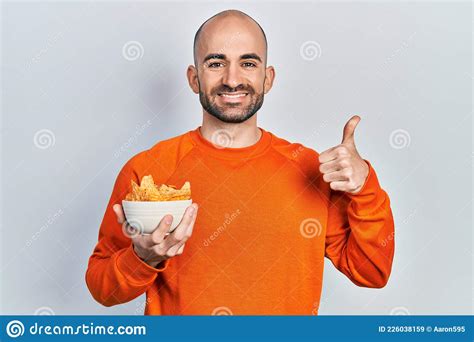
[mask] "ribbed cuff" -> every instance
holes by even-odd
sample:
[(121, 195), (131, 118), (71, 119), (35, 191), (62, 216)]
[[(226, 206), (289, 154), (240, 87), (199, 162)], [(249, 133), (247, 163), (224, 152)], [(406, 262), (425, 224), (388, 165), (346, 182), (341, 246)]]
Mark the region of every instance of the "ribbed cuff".
[(154, 280), (158, 273), (164, 271), (167, 267), (170, 259), (168, 259), (160, 263), (156, 268), (149, 265), (139, 258), (135, 252), (133, 244), (128, 247), (124, 249), (122, 253), (117, 257), (116, 263), (119, 270), (124, 276), (132, 282), (137, 283), (142, 283), (142, 284), (150, 282)]
[(383, 201), (384, 196), (380, 196), (383, 192), (379, 183), (378, 178), (374, 169), (369, 161), (364, 159), (364, 161), (368, 164), (369, 168), (369, 172), (364, 184), (359, 192), (355, 194), (353, 194), (346, 192), (346, 194), (351, 200), (352, 205), (357, 212), (362, 213), (362, 212), (366, 213), (376, 208), (380, 205), (379, 199)]
[(375, 193), (380, 187), (375, 171), (369, 161), (364, 159), (364, 160), (367, 164), (369, 168), (369, 171), (365, 181), (362, 187), (356, 194), (348, 193), (347, 194), (352, 197), (358, 197)]

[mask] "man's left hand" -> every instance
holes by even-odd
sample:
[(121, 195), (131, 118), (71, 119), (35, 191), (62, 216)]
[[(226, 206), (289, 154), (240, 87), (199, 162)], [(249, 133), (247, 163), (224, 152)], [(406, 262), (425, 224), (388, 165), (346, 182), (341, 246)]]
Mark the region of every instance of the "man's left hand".
[(342, 143), (323, 152), (319, 156), (320, 165), (319, 169), (323, 176), (324, 181), (330, 183), (330, 188), (334, 190), (343, 191), (353, 194), (358, 193), (362, 188), (365, 182), (369, 172), (369, 166), (360, 156), (356, 148), (354, 140), (354, 131), (361, 118), (355, 114), (344, 126)]

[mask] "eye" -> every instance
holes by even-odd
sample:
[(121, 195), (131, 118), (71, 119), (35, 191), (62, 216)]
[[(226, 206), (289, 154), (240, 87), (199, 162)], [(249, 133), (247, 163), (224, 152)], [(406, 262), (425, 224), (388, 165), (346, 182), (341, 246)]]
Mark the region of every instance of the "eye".
[(222, 65), (222, 63), (218, 62), (213, 62), (209, 64), (208, 65), (209, 68), (214, 68), (218, 66), (218, 65)]
[(246, 67), (256, 67), (256, 64), (255, 64), (251, 62), (245, 62), (242, 64)]

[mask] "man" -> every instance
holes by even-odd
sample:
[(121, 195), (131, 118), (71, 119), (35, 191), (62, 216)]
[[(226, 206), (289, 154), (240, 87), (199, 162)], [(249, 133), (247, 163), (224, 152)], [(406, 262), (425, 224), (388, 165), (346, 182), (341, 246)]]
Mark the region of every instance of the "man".
[[(110, 306), (130, 301), (146, 292), (147, 297), (145, 311), (148, 315), (269, 314), (307, 315), (318, 314), (325, 256), (357, 286), (380, 288), (385, 286), (390, 275), (394, 251), (394, 226), (389, 197), (380, 186), (375, 172), (370, 163), (358, 154), (354, 140), (354, 130), (360, 119), (357, 115), (351, 118), (344, 127), (342, 143), (320, 154), (298, 143), (291, 143), (257, 126), (257, 112), (263, 104), (264, 95), (270, 91), (275, 77), (274, 67), (267, 66), (267, 44), (264, 32), (254, 20), (240, 11), (230, 10), (219, 13), (205, 22), (196, 33), (194, 48), (195, 65), (187, 68), (187, 77), (191, 88), (199, 97), (203, 110), (202, 126), (178, 136), (158, 143), (150, 149), (137, 154), (126, 163), (118, 176), (100, 228), (98, 243), (90, 259), (86, 276), (86, 282), (94, 298), (103, 305)], [(193, 203), (186, 211), (176, 230), (166, 236), (172, 216), (166, 215), (151, 235), (122, 234), (122, 225), (127, 225), (120, 203), (130, 188), (130, 181), (140, 182), (142, 176), (152, 174), (156, 182), (181, 187), (186, 180), (191, 182)]]

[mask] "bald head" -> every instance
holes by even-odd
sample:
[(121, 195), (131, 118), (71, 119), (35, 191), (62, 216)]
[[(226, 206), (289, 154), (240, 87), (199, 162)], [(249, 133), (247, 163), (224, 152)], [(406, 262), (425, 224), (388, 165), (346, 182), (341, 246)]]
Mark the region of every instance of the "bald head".
[(204, 50), (216, 47), (216, 42), (210, 42), (216, 35), (220, 35), (217, 38), (220, 51), (211, 51), (214, 53), (223, 53), (226, 47), (230, 47), (233, 41), (237, 41), (238, 36), (243, 35), (251, 36), (257, 42), (249, 42), (249, 48), (252, 48), (252, 43), (263, 46), (264, 54), (262, 58), (266, 66), (267, 54), (267, 41), (265, 33), (259, 24), (251, 17), (243, 12), (236, 10), (226, 10), (218, 13), (205, 21), (199, 28), (195, 34), (193, 48), (194, 62), (196, 67), (203, 62), (203, 58)]

